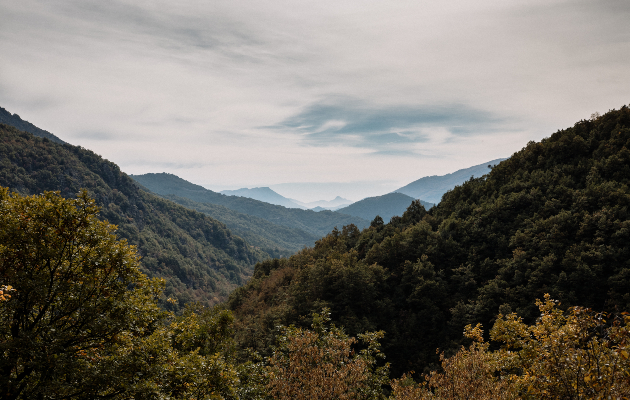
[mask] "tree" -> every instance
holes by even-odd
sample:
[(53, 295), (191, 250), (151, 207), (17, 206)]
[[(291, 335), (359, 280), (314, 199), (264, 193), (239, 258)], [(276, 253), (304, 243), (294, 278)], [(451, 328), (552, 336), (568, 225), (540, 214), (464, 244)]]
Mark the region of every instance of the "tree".
[(383, 332), (366, 333), (358, 336), (365, 348), (356, 354), (352, 347), (357, 343), (356, 339), (348, 336), (339, 328), (327, 326), (330, 321), (328, 309), (324, 309), (321, 314), (313, 314), (312, 330), (302, 329), (294, 327), (284, 328), (280, 336), (280, 345), (269, 360), (268, 375), (269, 380), (268, 387), (274, 399), (295, 399), (299, 400), (314, 399), (376, 399), (383, 398), (381, 386), (387, 382), (388, 366), (376, 367), (376, 358), (382, 355), (379, 350), (378, 339), (383, 338)]
[(190, 305), (180, 317), (160, 310), (156, 300), (161, 295), (162, 281), (148, 278), (139, 271), (139, 260), (134, 247), (115, 237), (115, 226), (98, 220), (98, 209), (84, 191), (75, 199), (64, 199), (56, 192), (47, 192), (39, 196), (23, 197), (0, 187), (0, 304), (0, 399), (195, 398), (214, 399), (233, 398), (237, 374), (224, 355), (229, 339), (232, 317), (229, 311)]
[(535, 324), (527, 325), (513, 313), (506, 316), (499, 315), (490, 333), (492, 340), (503, 343), (502, 349), (488, 352), (489, 343), (485, 342), (479, 323), (475, 328), (466, 327), (465, 335), (475, 342), (468, 348), (461, 348), (458, 353), (448, 358), (441, 356), (443, 372), (433, 372), (425, 377), (425, 382), (420, 386), (407, 376), (392, 382), (393, 395), (392, 400), (453, 399), (469, 398), (502, 399), (630, 399), (630, 317), (626, 312), (607, 321), (608, 315), (579, 307), (575, 307), (566, 312), (559, 310), (556, 302), (546, 295), (544, 301), (536, 301), (541, 314)]
[(464, 335), (474, 341), (468, 348), (462, 347), (456, 354), (447, 358), (443, 352), (440, 356), (442, 368), (441, 372), (434, 371), (426, 375), (423, 384), (419, 385), (407, 374), (401, 378), (392, 380), (391, 384), (393, 394), (390, 400), (447, 400), (470, 399), (509, 400), (518, 398), (516, 391), (509, 379), (501, 379), (497, 377), (499, 368), (495, 360), (495, 355), (488, 351), (489, 344), (483, 341), (481, 327), (479, 323), (475, 328), (467, 327)]
[(544, 301), (537, 301), (541, 315), (534, 325), (527, 325), (514, 313), (504, 316), (500, 315), (490, 333), (493, 340), (503, 342), (503, 348), (495, 354), (503, 372), (509, 376), (524, 398), (549, 399), (593, 399), (630, 398), (630, 316), (625, 313), (608, 321), (608, 315), (579, 307), (573, 307), (567, 312), (563, 312), (557, 308), (557, 303), (547, 294)]
[(83, 192), (74, 200), (63, 199), (56, 192), (47, 192), (40, 196), (23, 197), (0, 188), (0, 279), (0, 284), (12, 286), (11, 298), (0, 303), (0, 374), (1, 396), (6, 399), (54, 397), (74, 397), (97, 391), (103, 383), (101, 378), (92, 380), (88, 371), (93, 357), (92, 353), (113, 345), (122, 333), (139, 334), (150, 328), (161, 314), (154, 301), (160, 292), (160, 282), (146, 278), (138, 269), (139, 261), (134, 249), (116, 238), (113, 226), (96, 218), (98, 210), (93, 201)]

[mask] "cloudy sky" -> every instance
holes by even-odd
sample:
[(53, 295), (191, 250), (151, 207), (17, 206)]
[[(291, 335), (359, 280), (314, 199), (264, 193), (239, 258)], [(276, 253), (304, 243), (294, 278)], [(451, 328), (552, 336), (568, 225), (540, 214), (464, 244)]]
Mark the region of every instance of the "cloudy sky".
[(0, 106), (67, 141), (90, 149), (116, 163), (127, 173), (169, 172), (212, 189), (270, 186), (280, 193), (306, 202), (340, 195), (353, 199), (382, 194), (427, 175), (443, 174), (512, 154), (531, 140), (539, 140), (584, 118), (630, 103), (630, 0), (431, 1), (279, 0), (168, 0), (22, 0), (0, 2)]

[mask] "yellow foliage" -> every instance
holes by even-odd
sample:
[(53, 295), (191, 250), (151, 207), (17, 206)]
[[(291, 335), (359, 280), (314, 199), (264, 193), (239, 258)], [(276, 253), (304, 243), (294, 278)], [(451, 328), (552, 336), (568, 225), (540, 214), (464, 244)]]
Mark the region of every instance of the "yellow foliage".
[(475, 341), (468, 349), (463, 347), (453, 356), (447, 359), (442, 353), (440, 357), (442, 364), (442, 372), (433, 372), (425, 376), (425, 381), (420, 385), (416, 384), (407, 374), (400, 379), (392, 381), (393, 399), (398, 400), (420, 400), (437, 399), (441, 400), (474, 399), (505, 400), (518, 398), (510, 380), (497, 376), (498, 369), (494, 354), (488, 351), (488, 343), (483, 343), (483, 333), (479, 323), (476, 327), (466, 326), (465, 335)]
[(524, 398), (548, 399), (568, 398), (573, 399), (587, 399), (630, 398), (630, 363), (627, 356), (630, 337), (630, 317), (623, 315), (607, 322), (607, 315), (603, 313), (596, 313), (588, 309), (576, 307), (565, 313), (558, 309), (549, 295), (545, 295), (545, 301), (536, 301), (542, 315), (534, 325), (529, 326), (525, 324), (514, 314), (499, 318), (491, 331), (491, 339), (505, 343), (503, 348), (497, 354), (503, 373), (509, 375)]
[(352, 347), (358, 342), (333, 326), (330, 330), (324, 324), (329, 321), (326, 309), (322, 315), (315, 315), (314, 331), (291, 327), (285, 329), (280, 348), (270, 358), (267, 373), (269, 380), (268, 387), (274, 399), (284, 400), (294, 399), (298, 400), (319, 399), (377, 399), (382, 397), (381, 384), (386, 383), (387, 367), (374, 368), (375, 358), (379, 353), (377, 340), (383, 337), (383, 332), (368, 333), (358, 336), (368, 347), (357, 355)]
[(545, 301), (536, 301), (542, 316), (532, 325), (527, 325), (515, 314), (499, 317), (491, 331), (492, 340), (504, 343), (500, 350), (490, 352), (488, 343), (484, 342), (480, 325), (466, 327), (465, 335), (475, 342), (468, 348), (462, 348), (457, 354), (447, 359), (442, 354), (442, 372), (434, 372), (425, 376), (423, 384), (417, 384), (408, 376), (392, 381), (393, 400), (458, 399), (630, 399), (630, 316), (625, 313), (609, 322), (608, 315), (577, 307), (563, 313), (549, 295), (545, 295)]

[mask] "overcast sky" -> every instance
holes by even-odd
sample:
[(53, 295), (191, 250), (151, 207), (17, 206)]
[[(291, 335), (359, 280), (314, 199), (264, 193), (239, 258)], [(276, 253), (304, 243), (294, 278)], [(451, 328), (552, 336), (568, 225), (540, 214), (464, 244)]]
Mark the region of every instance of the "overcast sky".
[(526, 145), (600, 112), (630, 104), (630, 0), (430, 1), (345, 1), (135, 0), (22, 0), (0, 2), (0, 106), (71, 143), (81, 145), (120, 165), (126, 173), (168, 172), (215, 190), (270, 185), (280, 193), (306, 202), (340, 195), (354, 200), (391, 191), (423, 176), (446, 173), (512, 154)]

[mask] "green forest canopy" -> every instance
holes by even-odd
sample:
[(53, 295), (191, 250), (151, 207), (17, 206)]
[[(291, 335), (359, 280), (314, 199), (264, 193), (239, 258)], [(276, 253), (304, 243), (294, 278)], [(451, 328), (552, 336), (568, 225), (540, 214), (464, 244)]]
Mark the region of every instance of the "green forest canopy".
[(334, 231), (318, 241), (314, 248), (306, 249), (286, 260), (268, 260), (257, 265), (252, 280), (232, 294), (228, 304), (237, 317), (237, 339), (241, 347), (251, 347), (268, 354), (274, 339), (274, 328), (277, 324), (308, 326), (311, 314), (325, 307), (330, 308), (333, 321), (353, 335), (366, 331), (386, 330), (383, 347), (396, 375), (409, 370), (421, 371), (437, 364), (436, 348), (452, 350), (458, 347), (464, 325), (480, 322), (489, 327), (498, 313), (515, 312), (531, 323), (538, 314), (534, 302), (548, 293), (565, 307), (580, 305), (599, 310), (630, 310), (630, 220), (630, 109), (625, 106), (595, 118), (581, 121), (538, 142), (532, 142), (491, 170), (487, 176), (473, 179), (445, 194), (440, 204), (427, 212), (417, 201), (401, 216), (386, 224), (376, 219), (368, 229), (360, 231), (352, 225)]

